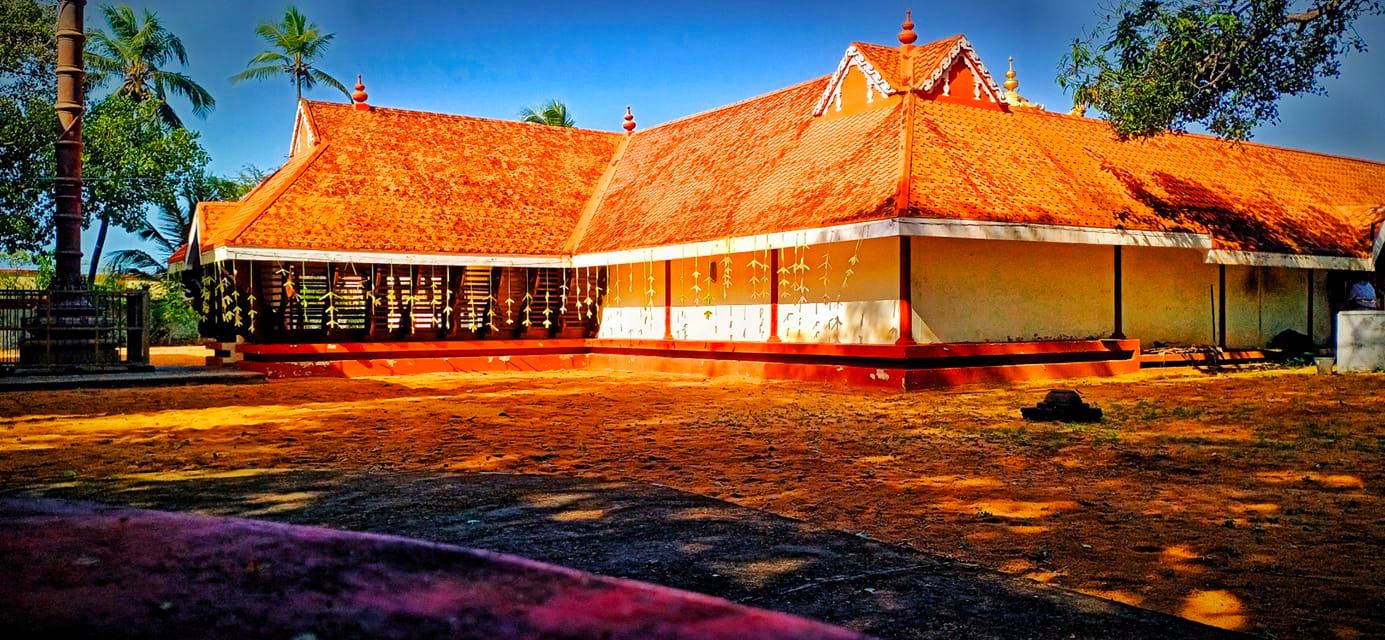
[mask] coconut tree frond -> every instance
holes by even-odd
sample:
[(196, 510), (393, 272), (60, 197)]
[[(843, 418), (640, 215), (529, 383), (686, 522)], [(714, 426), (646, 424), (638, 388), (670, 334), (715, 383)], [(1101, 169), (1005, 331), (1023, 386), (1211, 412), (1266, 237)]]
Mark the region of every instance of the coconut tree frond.
[(300, 51), (305, 59), (315, 59), (325, 54), (336, 34), (329, 34), (321, 35), (315, 27), (307, 33), (302, 35)]
[(520, 111), (520, 121), (531, 123), (562, 127), (575, 127), (575, 120), (571, 117), (566, 104), (556, 99), (552, 99), (545, 104), (537, 107), (527, 107)]
[(268, 79), (276, 75), (286, 75), (296, 88), (300, 98), (303, 89), (311, 89), (320, 83), (334, 88), (349, 96), (349, 92), (342, 83), (314, 66), (313, 62), (324, 53), (334, 38), (334, 34), (323, 34), (317, 26), (309, 22), (304, 14), (295, 7), (289, 6), (278, 23), (264, 22), (256, 26), (255, 33), (270, 45), (270, 49), (258, 53), (249, 60), (246, 70), (232, 77), (233, 82), (254, 79)]
[(123, 274), (136, 274), (157, 275), (166, 271), (166, 264), (160, 262), (145, 251), (137, 249), (127, 249), (112, 252), (106, 262), (107, 269), (110, 273)]
[(230, 77), (231, 83), (238, 83), (247, 80), (257, 80), (268, 79), (276, 77), (284, 72), (284, 68), (280, 66), (263, 66), (249, 68)]
[(326, 85), (334, 88), (338, 90), (345, 96), (350, 98), (350, 93), (345, 85), (330, 75), (320, 70), (314, 68), (309, 70), (309, 76), (313, 78), (315, 82), (320, 82)]
[(277, 65), (282, 68), (292, 65), (294, 62), (290, 57), (278, 52), (270, 51), (263, 51), (251, 58), (247, 65)]
[(160, 118), (169, 126), (176, 129), (184, 128), (184, 123), (167, 101), (160, 101), (158, 111)]
[(194, 115), (204, 117), (215, 107), (215, 101), (207, 91), (185, 74), (161, 69), (166, 62), (188, 63), (186, 49), (180, 38), (164, 27), (154, 12), (145, 9), (139, 17), (127, 4), (101, 7), (108, 29), (94, 31), (88, 34), (86, 61), (93, 74), (93, 82), (98, 86), (119, 78), (120, 86), (117, 91), (138, 101), (156, 98), (165, 101), (158, 109), (166, 123), (182, 128), (182, 121), (167, 102), (170, 93), (185, 97), (191, 104)]
[(165, 96), (165, 91), (180, 95), (187, 99), (191, 104), (194, 114), (200, 118), (205, 117), (215, 106), (215, 100), (205, 89), (186, 75), (181, 73), (156, 70), (153, 74), (156, 88), (161, 98)]

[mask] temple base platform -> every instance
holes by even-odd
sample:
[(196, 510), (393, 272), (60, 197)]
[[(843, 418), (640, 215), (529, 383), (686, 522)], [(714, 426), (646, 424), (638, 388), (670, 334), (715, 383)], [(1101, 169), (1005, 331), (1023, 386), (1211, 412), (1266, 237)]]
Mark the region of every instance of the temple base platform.
[(889, 345), (594, 339), (556, 339), (552, 340), (426, 341), (296, 344), (209, 343), (217, 355), (209, 358), (209, 364), (225, 364), (279, 378), (316, 376), (345, 377), (381, 376), (447, 372), (491, 372), (578, 369), (668, 373), (714, 377), (730, 376), (764, 380), (800, 380), (897, 391), (990, 382), (1011, 382), (1096, 376), (1114, 376), (1138, 371), (1141, 367), (1139, 340), (1095, 340)]

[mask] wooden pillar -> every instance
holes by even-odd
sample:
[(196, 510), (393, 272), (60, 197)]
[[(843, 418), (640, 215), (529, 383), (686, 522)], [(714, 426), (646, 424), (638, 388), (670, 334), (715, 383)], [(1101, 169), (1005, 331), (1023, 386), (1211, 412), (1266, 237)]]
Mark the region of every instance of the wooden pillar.
[(1224, 350), (1227, 346), (1227, 326), (1226, 313), (1227, 309), (1226, 278), (1226, 266), (1220, 263), (1218, 275), (1219, 280), (1218, 285), (1218, 346)]
[(1123, 255), (1121, 245), (1115, 245), (1113, 255), (1113, 269), (1114, 273), (1113, 288), (1113, 322), (1114, 328), (1111, 338), (1116, 339), (1125, 339), (1126, 336), (1123, 331)]
[(671, 260), (665, 260), (664, 278), (665, 300), (665, 325), (664, 340), (673, 340), (672, 327), (672, 297)]
[(776, 248), (770, 251), (770, 262), (769, 266), (770, 284), (769, 296), (770, 300), (770, 319), (769, 342), (780, 342), (779, 327), (779, 300), (780, 296), (779, 281), (779, 272), (782, 249)]
[(911, 247), (911, 237), (900, 235), (899, 240), (899, 287), (898, 291), (899, 311), (899, 334), (896, 345), (910, 345), (915, 344), (912, 334), (912, 297), (911, 274), (912, 270)]

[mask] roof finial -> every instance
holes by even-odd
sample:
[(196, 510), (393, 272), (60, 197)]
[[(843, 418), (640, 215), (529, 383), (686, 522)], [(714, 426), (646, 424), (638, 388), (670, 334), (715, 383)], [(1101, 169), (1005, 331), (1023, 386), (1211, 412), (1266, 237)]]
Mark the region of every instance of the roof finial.
[(628, 104), (626, 112), (624, 116), (624, 122), (622, 126), (628, 134), (633, 132), (637, 126), (632, 113), (631, 108)]
[(1019, 85), (1014, 68), (1014, 59), (1012, 55), (1008, 59), (1009, 66), (1006, 75), (1006, 79), (1003, 85), (1006, 90), (1006, 99), (1012, 102), (1017, 102), (1019, 97), (1016, 91)]
[(911, 49), (918, 36), (913, 30), (914, 26), (911, 17), (911, 11), (906, 8), (906, 16), (905, 20), (902, 24), (902, 30), (897, 37), (905, 50)]
[(1014, 66), (1014, 60), (1012, 56), (1008, 59), (1009, 65), (1006, 75), (1006, 79), (1003, 85), (1005, 90), (1003, 95), (1006, 103), (1012, 107), (1022, 107), (1042, 110), (1044, 108), (1042, 104), (1037, 104), (1030, 101), (1019, 94), (1017, 90), (1020, 85)]
[(370, 106), (366, 102), (368, 95), (365, 90), (365, 87), (363, 83), (362, 74), (358, 74), (358, 79), (351, 97), (354, 102), (354, 109), (362, 111), (366, 111), (370, 110)]

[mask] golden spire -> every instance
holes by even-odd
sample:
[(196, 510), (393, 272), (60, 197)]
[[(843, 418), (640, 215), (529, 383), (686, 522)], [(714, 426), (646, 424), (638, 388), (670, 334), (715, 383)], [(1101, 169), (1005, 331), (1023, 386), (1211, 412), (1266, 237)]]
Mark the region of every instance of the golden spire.
[(1014, 104), (1018, 104), (1022, 99), (1016, 90), (1019, 85), (1014, 67), (1014, 59), (1011, 55), (1008, 59), (1008, 70), (1006, 73), (1006, 79), (1003, 84), (1006, 100)]
[(1020, 107), (1033, 108), (1043, 110), (1043, 105), (1033, 103), (1028, 100), (1019, 94), (1017, 90), (1020, 84), (1014, 67), (1014, 59), (1012, 55), (1008, 60), (1009, 67), (1006, 73), (1006, 79), (1003, 84), (1005, 101), (1012, 107)]

